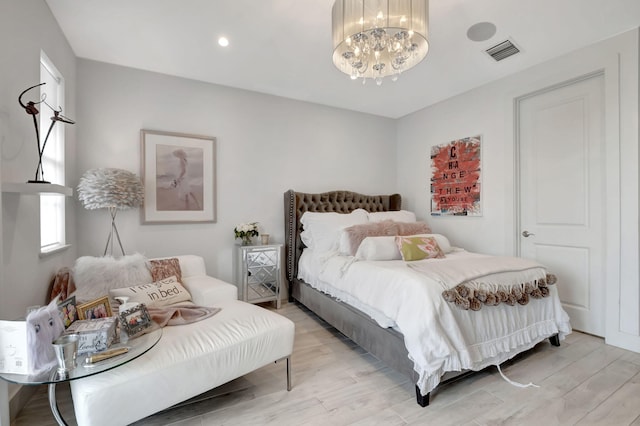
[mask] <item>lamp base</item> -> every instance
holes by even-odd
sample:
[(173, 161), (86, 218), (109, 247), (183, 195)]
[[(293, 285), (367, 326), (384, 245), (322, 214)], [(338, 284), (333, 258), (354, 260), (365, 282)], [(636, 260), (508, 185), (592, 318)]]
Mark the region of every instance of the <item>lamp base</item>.
[(49, 184), (52, 182), (41, 180), (28, 180), (27, 183), (31, 183), (44, 184)]
[(113, 207), (108, 208), (111, 218), (111, 230), (108, 237), (103, 256), (107, 256), (107, 252), (110, 248), (110, 255), (113, 256), (113, 245), (116, 238), (119, 246), (121, 250), (123, 256), (125, 256), (125, 252), (122, 245), (116, 225), (115, 221), (117, 212), (117, 208)]

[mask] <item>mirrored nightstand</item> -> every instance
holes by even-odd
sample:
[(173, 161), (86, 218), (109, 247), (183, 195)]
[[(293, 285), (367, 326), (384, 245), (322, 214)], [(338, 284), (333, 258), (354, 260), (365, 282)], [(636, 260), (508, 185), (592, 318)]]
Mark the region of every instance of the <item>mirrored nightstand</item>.
[(234, 246), (234, 282), (238, 289), (238, 299), (250, 303), (255, 303), (275, 301), (277, 310), (280, 308), (280, 290), (282, 281), (281, 260), (282, 244), (271, 244), (269, 245), (243, 246)]

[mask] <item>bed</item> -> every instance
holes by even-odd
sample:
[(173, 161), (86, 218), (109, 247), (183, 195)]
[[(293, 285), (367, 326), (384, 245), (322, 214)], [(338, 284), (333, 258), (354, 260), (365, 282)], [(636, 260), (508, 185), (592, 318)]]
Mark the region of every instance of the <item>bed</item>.
[[(340, 218), (359, 213), (401, 212), (401, 195), (366, 195), (348, 191), (336, 191), (314, 194), (289, 190), (284, 195), (285, 229), (285, 267), (290, 299), (302, 304), (356, 343), (395, 370), (405, 375), (416, 384), (416, 397), (418, 404), (424, 407), (429, 404), (429, 396), (436, 386), (469, 370), (479, 370), (490, 365), (498, 365), (548, 338), (556, 347), (571, 330), (568, 317), (560, 305), (555, 287), (540, 281), (548, 295), (523, 306), (518, 305), (489, 306), (476, 310), (458, 306), (455, 300), (445, 300), (445, 292), (425, 285), (423, 281), (428, 279), (412, 268), (405, 267), (411, 262), (397, 261), (357, 261), (351, 256), (326, 255), (313, 257), (313, 250), (303, 243), (304, 231), (301, 219), (306, 212), (340, 213)], [(388, 307), (367, 306), (373, 302), (351, 297), (351, 291), (357, 293), (362, 286), (354, 285), (348, 279), (362, 275), (369, 285), (387, 291), (385, 283), (391, 283), (406, 287), (427, 288), (438, 307), (417, 312), (413, 318), (395, 316), (392, 312), (401, 311), (400, 305)], [(477, 256), (468, 262), (484, 261), (478, 255), (456, 251), (444, 257), (451, 261), (460, 256), (467, 263), (466, 256)], [(446, 347), (450, 339), (456, 349), (454, 354), (440, 354), (441, 350), (431, 349)], [(493, 331), (484, 337), (484, 330), (477, 324), (484, 324)], [(425, 336), (438, 336), (432, 348)], [(323, 272), (310, 274), (315, 268)], [(377, 298), (393, 298), (392, 294)]]

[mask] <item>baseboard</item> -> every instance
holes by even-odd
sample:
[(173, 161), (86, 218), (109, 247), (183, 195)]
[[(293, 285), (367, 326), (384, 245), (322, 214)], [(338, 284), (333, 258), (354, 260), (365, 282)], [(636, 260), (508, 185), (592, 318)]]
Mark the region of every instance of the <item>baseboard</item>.
[(10, 420), (13, 421), (28, 402), (36, 392), (37, 388), (36, 386), (19, 386), (19, 388), (11, 398), (10, 396), (9, 406)]

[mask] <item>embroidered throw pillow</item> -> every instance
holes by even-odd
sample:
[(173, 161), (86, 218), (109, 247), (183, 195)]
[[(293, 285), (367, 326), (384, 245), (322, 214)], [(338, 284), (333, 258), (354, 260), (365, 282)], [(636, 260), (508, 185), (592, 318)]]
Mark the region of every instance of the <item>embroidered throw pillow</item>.
[(182, 276), (180, 264), (178, 258), (169, 258), (167, 259), (157, 259), (149, 260), (149, 268), (151, 273), (152, 281), (154, 282), (166, 279), (170, 277), (175, 276), (178, 282), (182, 283)]
[(438, 245), (442, 251), (445, 255), (453, 251), (453, 249), (448, 239), (448, 238), (443, 235), (439, 234), (435, 234), (431, 233), (432, 234), (424, 234), (414, 235), (412, 236), (421, 237), (431, 237), (435, 238), (435, 239), (438, 244)]
[(161, 307), (170, 305), (181, 302), (187, 302), (191, 300), (191, 294), (178, 282), (177, 277), (173, 276), (166, 279), (151, 283), (128, 287), (109, 290), (109, 293), (112, 298), (119, 297), (128, 297), (128, 303), (143, 303), (148, 307)]
[(403, 261), (411, 261), (436, 258), (444, 258), (445, 256), (434, 237), (406, 236), (396, 236), (396, 243), (400, 251)]

